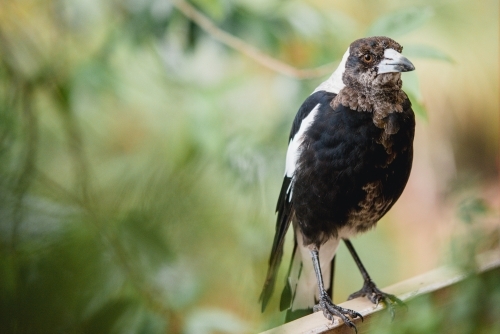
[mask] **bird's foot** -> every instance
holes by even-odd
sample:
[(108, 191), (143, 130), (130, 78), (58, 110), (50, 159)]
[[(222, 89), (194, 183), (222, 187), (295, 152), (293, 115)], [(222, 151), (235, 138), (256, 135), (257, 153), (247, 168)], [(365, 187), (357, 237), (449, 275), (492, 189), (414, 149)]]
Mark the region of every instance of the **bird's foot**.
[(406, 304), (397, 297), (391, 294), (385, 293), (378, 289), (375, 284), (370, 280), (366, 280), (362, 288), (358, 291), (350, 295), (347, 300), (350, 300), (359, 297), (366, 297), (377, 307), (381, 301), (385, 303), (391, 314), (391, 319), (394, 319), (396, 307), (399, 306), (407, 308)]
[(345, 324), (354, 329), (357, 334), (357, 330), (356, 325), (352, 322), (356, 318), (360, 318), (363, 322), (363, 318), (361, 314), (355, 311), (349, 309), (343, 308), (339, 306), (334, 304), (329, 296), (325, 293), (320, 296), (319, 303), (313, 307), (313, 312), (322, 311), (325, 317), (333, 322), (334, 320), (333, 316), (338, 316), (343, 320)]

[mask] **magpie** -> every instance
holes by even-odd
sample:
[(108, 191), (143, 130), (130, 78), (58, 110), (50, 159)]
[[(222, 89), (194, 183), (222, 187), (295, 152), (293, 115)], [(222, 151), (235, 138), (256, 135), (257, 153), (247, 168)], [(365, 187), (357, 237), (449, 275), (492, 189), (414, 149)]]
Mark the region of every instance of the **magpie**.
[(409, 99), (402, 89), (401, 72), (414, 71), (414, 65), (401, 54), (402, 46), (388, 37), (370, 37), (356, 40), (349, 46), (338, 67), (328, 79), (319, 85), (300, 107), (291, 128), (286, 159), (285, 174), (276, 209), (277, 215), (276, 230), (270, 256), (267, 276), (260, 298), (263, 312), (274, 290), (275, 282), (282, 256), (286, 233), (291, 223), (294, 230), (294, 247), (285, 288), (281, 296), (280, 310), (288, 309), (286, 320), (303, 311), (322, 311), (328, 319), (333, 320), (333, 316), (339, 317), (357, 332), (353, 319), (363, 317), (357, 312), (333, 304), (330, 290), (332, 281), (334, 256), (341, 240), (345, 242), (362, 275), (364, 283), (360, 290), (350, 295), (349, 299), (365, 295), (375, 304), (385, 302), (394, 316), (394, 307), (403, 303), (395, 296), (383, 292), (377, 288), (361, 262), (349, 239), (374, 227), (399, 198), (408, 180), (412, 164), (415, 118)]

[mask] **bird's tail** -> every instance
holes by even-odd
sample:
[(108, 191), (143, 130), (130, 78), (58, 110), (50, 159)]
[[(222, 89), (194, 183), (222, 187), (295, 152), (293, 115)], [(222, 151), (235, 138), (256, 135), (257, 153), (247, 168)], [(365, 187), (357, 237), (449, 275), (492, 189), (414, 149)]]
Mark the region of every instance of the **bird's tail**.
[(260, 300), (262, 303), (262, 312), (264, 311), (272, 295), (274, 288), (277, 275), (283, 254), (283, 250), (286, 234), (292, 219), (293, 213), (291, 210), (291, 206), (286, 199), (286, 193), (291, 182), (290, 178), (285, 177), (285, 179), (281, 190), (280, 199), (283, 198), (285, 199), (278, 201), (277, 208), (278, 215), (277, 218), (276, 231), (269, 260), (269, 266), (266, 278), (262, 292), (260, 296)]
[(277, 274), (283, 253), (283, 248), (277, 250), (277, 252), (272, 252), (271, 257), (269, 262), (269, 266), (262, 292), (259, 299), (262, 304), (262, 311), (263, 313), (273, 293)]

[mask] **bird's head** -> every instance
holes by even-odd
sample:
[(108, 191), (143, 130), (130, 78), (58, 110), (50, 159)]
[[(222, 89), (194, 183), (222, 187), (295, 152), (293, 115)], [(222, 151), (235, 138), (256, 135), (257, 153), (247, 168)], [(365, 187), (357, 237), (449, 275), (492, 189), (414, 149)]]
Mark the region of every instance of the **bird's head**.
[(362, 91), (373, 91), (400, 88), (401, 84), (400, 76), (402, 72), (413, 71), (415, 68), (411, 62), (401, 54), (402, 50), (402, 46), (395, 41), (387, 37), (370, 37), (356, 40), (350, 46), (348, 50), (348, 56), (345, 62), (345, 69), (342, 78), (343, 83), (347, 86), (358, 89)]

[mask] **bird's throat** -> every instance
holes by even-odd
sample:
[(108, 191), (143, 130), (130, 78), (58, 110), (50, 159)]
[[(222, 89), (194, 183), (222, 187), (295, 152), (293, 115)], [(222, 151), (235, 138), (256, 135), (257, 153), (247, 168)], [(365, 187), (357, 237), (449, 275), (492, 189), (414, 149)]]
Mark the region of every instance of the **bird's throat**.
[(407, 98), (406, 94), (397, 86), (392, 89), (368, 90), (360, 93), (360, 90), (346, 86), (339, 93), (331, 102), (331, 108), (336, 109), (340, 104), (354, 111), (363, 112), (371, 112), (374, 125), (384, 130), (389, 135), (397, 132), (393, 124), (390, 124), (388, 116), (393, 113), (399, 113), (403, 111), (403, 103)]

